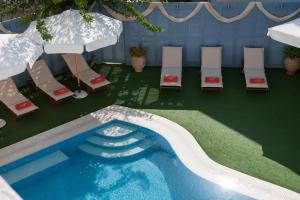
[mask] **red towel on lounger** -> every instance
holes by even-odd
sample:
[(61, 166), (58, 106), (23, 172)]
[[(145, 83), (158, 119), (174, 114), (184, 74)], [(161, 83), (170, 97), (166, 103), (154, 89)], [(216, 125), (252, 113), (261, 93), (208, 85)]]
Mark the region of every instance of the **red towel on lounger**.
[(15, 107), (17, 110), (21, 110), (26, 108), (32, 106), (32, 102), (28, 100), (29, 101), (25, 101), (15, 105)]
[(53, 91), (53, 94), (57, 96), (64, 94), (69, 92), (69, 89), (65, 87), (63, 88), (61, 88)]
[(106, 80), (105, 76), (101, 75), (99, 77), (95, 78), (90, 81), (93, 85), (94, 84), (100, 83)]
[(254, 78), (250, 78), (249, 82), (253, 84), (262, 84), (266, 82), (267, 81), (263, 78), (257, 77), (252, 77)]
[(178, 77), (175, 75), (165, 75), (163, 79), (164, 82), (177, 82), (178, 81)]
[(205, 77), (205, 82), (208, 83), (220, 83), (220, 79), (221, 78), (212, 76), (210, 77)]

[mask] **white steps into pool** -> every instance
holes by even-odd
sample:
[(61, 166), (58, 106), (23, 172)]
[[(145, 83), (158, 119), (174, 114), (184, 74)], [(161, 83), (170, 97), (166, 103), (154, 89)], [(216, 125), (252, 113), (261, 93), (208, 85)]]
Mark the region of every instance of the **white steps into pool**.
[(105, 159), (117, 159), (126, 158), (137, 155), (148, 150), (152, 147), (153, 147), (154, 143), (153, 141), (147, 139), (141, 142), (137, 145), (126, 149), (106, 149), (94, 146), (94, 145), (89, 144), (85, 143), (85, 144), (79, 146), (78, 148), (82, 151), (89, 154)]
[(115, 124), (114, 124), (105, 128), (101, 128), (101, 129), (95, 131), (95, 132), (98, 136), (105, 137), (109, 139), (119, 139), (123, 137), (127, 137), (129, 135), (133, 133), (137, 130), (136, 128), (121, 124), (117, 123)]
[(70, 159), (63, 152), (59, 151), (55, 151), (55, 152), (49, 154), (35, 160), (29, 162), (23, 165), (9, 171), (1, 175), (10, 185), (14, 184), (25, 179), (33, 176), (37, 174), (41, 173), (46, 170), (66, 163)]
[(96, 130), (92, 136), (86, 139), (85, 143), (77, 147), (80, 151), (97, 157), (102, 159), (111, 160), (115, 160), (133, 157), (149, 150), (153, 149), (155, 144), (146, 134), (134, 127), (129, 126), (119, 123), (115, 123), (107, 127)]
[(97, 135), (92, 136), (87, 139), (86, 141), (87, 141), (90, 143), (103, 148), (107, 147), (108, 148), (112, 147), (119, 148), (117, 147), (122, 148), (127, 147), (131, 145), (133, 145), (146, 138), (147, 137), (144, 133), (136, 131), (137, 132), (132, 133), (130, 137), (123, 139), (125, 138), (119, 139), (115, 139), (113, 140), (108, 138), (100, 137)]

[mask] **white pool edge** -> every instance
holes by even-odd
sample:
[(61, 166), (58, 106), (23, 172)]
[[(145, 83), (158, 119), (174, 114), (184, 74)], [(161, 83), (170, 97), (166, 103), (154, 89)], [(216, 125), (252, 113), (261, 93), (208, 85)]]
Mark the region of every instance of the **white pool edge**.
[(21, 200), (21, 198), (10, 186), (0, 175), (0, 199), (3, 200)]
[[(115, 119), (121, 120), (139, 125), (155, 131), (164, 137), (170, 144), (180, 160), (184, 163), (186, 167), (199, 176), (213, 182), (226, 187), (232, 190), (256, 199), (275, 200), (300, 200), (300, 194), (276, 185), (245, 174), (221, 165), (210, 159), (190, 133), (185, 129), (179, 125), (165, 118), (152, 114), (137, 110), (115, 105), (113, 105), (100, 110), (72, 121), (50, 130), (37, 135), (4, 148), (0, 149), (0, 167), (28, 155), (79, 134), (89, 129)], [(0, 199), (6, 199), (11, 200), (20, 199), (19, 195), (8, 198), (7, 194), (17, 194), (6, 184), (1, 184), (4, 180), (0, 178)]]

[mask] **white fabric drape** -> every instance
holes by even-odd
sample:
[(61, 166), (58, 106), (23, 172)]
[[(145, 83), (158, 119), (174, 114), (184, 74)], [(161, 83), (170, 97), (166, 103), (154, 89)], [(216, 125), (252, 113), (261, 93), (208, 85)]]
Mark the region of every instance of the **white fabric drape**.
[(165, 8), (161, 3), (159, 7), (158, 5), (158, 7), (163, 15), (169, 19), (170, 20), (176, 23), (182, 23), (187, 21), (197, 14), (200, 11), (204, 4), (197, 4), (194, 10), (189, 14), (185, 17), (181, 18), (177, 18), (173, 16), (169, 15)]
[(255, 7), (256, 6), (256, 2), (250, 2), (244, 10), (238, 15), (234, 17), (228, 18), (226, 18), (219, 14), (217, 10), (215, 10), (211, 4), (207, 3), (205, 3), (205, 7), (208, 12), (219, 21), (225, 23), (232, 23), (234, 22), (242, 19), (249, 15)]
[(1, 22), (0, 23), (0, 31), (4, 33), (9, 34), (13, 33), (13, 32), (5, 28)]
[[(228, 18), (223, 16), (208, 2), (201, 2), (195, 3), (196, 6), (192, 12), (186, 16), (181, 18), (177, 18), (169, 14), (165, 8), (163, 3), (159, 2), (152, 2), (142, 13), (143, 16), (147, 16), (151, 14), (155, 9), (159, 9), (163, 15), (171, 21), (177, 23), (182, 23), (187, 21), (200, 12), (203, 7), (214, 17), (219, 21), (225, 23), (232, 23), (242, 19), (246, 17), (256, 8), (269, 19), (275, 22), (282, 22), (290, 19), (294, 17), (300, 13), (300, 8), (289, 14), (285, 16), (276, 16), (271, 13), (265, 9), (262, 2), (249, 2), (245, 9), (238, 15), (234, 17)], [(103, 6), (108, 13), (115, 18), (122, 21), (132, 21), (136, 19), (133, 17), (127, 17), (115, 12), (115, 11), (104, 5)], [(0, 31), (7, 33), (13, 33), (6, 29), (0, 22)]]
[[(110, 15), (119, 20), (124, 21), (133, 21), (136, 19), (133, 17), (127, 17), (120, 14), (116, 12), (108, 7), (104, 5), (103, 6), (107, 11)], [(153, 10), (157, 7), (158, 3), (150, 3), (148, 7), (141, 13), (143, 16), (147, 16), (153, 12)]]
[[(187, 21), (200, 12), (201, 8), (204, 6), (209, 13), (219, 21), (225, 23), (231, 23), (240, 20), (244, 18), (250, 14), (254, 8), (256, 8), (261, 12), (269, 19), (276, 22), (282, 22), (290, 19), (294, 17), (298, 14), (300, 13), (300, 8), (293, 12), (288, 15), (280, 17), (272, 14), (264, 8), (264, 7), (262, 2), (249, 2), (245, 9), (238, 15), (234, 17), (228, 18), (227, 18), (223, 16), (215, 9), (213, 7), (209, 2), (201, 2), (195, 3), (196, 6), (194, 10), (189, 14), (185, 17), (181, 18), (177, 18), (168, 14), (167, 10), (165, 8), (163, 3), (159, 2), (154, 2), (149, 5), (147, 9), (145, 9), (142, 13), (143, 16), (147, 16), (150, 14), (157, 8), (160, 10), (163, 15), (173, 22), (178, 23), (182, 23)], [(117, 13), (108, 7), (104, 6), (107, 12), (115, 18), (124, 21), (132, 21), (136, 19), (132, 17), (128, 18), (118, 13)]]
[(290, 19), (294, 17), (298, 14), (300, 13), (300, 8), (299, 8), (295, 11), (292, 13), (291, 13), (288, 15), (281, 17), (276, 16), (272, 14), (266, 10), (261, 2), (256, 2), (256, 5), (259, 10), (268, 18), (273, 21), (278, 22), (282, 22)]

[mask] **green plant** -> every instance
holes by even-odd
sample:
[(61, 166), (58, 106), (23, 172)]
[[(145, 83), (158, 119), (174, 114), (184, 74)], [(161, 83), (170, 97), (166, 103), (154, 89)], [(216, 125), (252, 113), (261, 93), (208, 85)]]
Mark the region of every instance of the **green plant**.
[[(16, 13), (21, 10), (26, 10), (25, 14), (22, 18), (22, 23), (29, 23), (35, 20), (37, 21), (36, 29), (40, 32), (42, 38), (46, 41), (50, 41), (53, 37), (49, 33), (45, 24), (44, 19), (49, 16), (60, 13), (61, 11), (72, 8), (79, 9), (82, 16), (85, 20), (88, 23), (92, 22), (93, 18), (89, 13), (89, 7), (97, 3), (107, 6), (116, 12), (123, 15), (127, 17), (135, 17), (138, 23), (148, 30), (155, 32), (162, 32), (163, 29), (147, 20), (135, 6), (143, 3), (148, 4), (152, 1), (150, 0), (136, 0), (132, 1), (116, 0), (14, 0), (4, 1), (4, 3), (0, 1), (0, 22), (2, 17), (12, 15)], [(166, 0), (161, 0), (162, 2), (166, 2)]]
[(300, 49), (295, 47), (287, 47), (286, 49), (285, 47), (284, 54), (286, 58), (289, 58), (293, 59), (296, 58), (300, 58)]
[(135, 57), (142, 57), (146, 55), (147, 51), (145, 48), (141, 47), (131, 47), (130, 46), (129, 51), (130, 56)]

